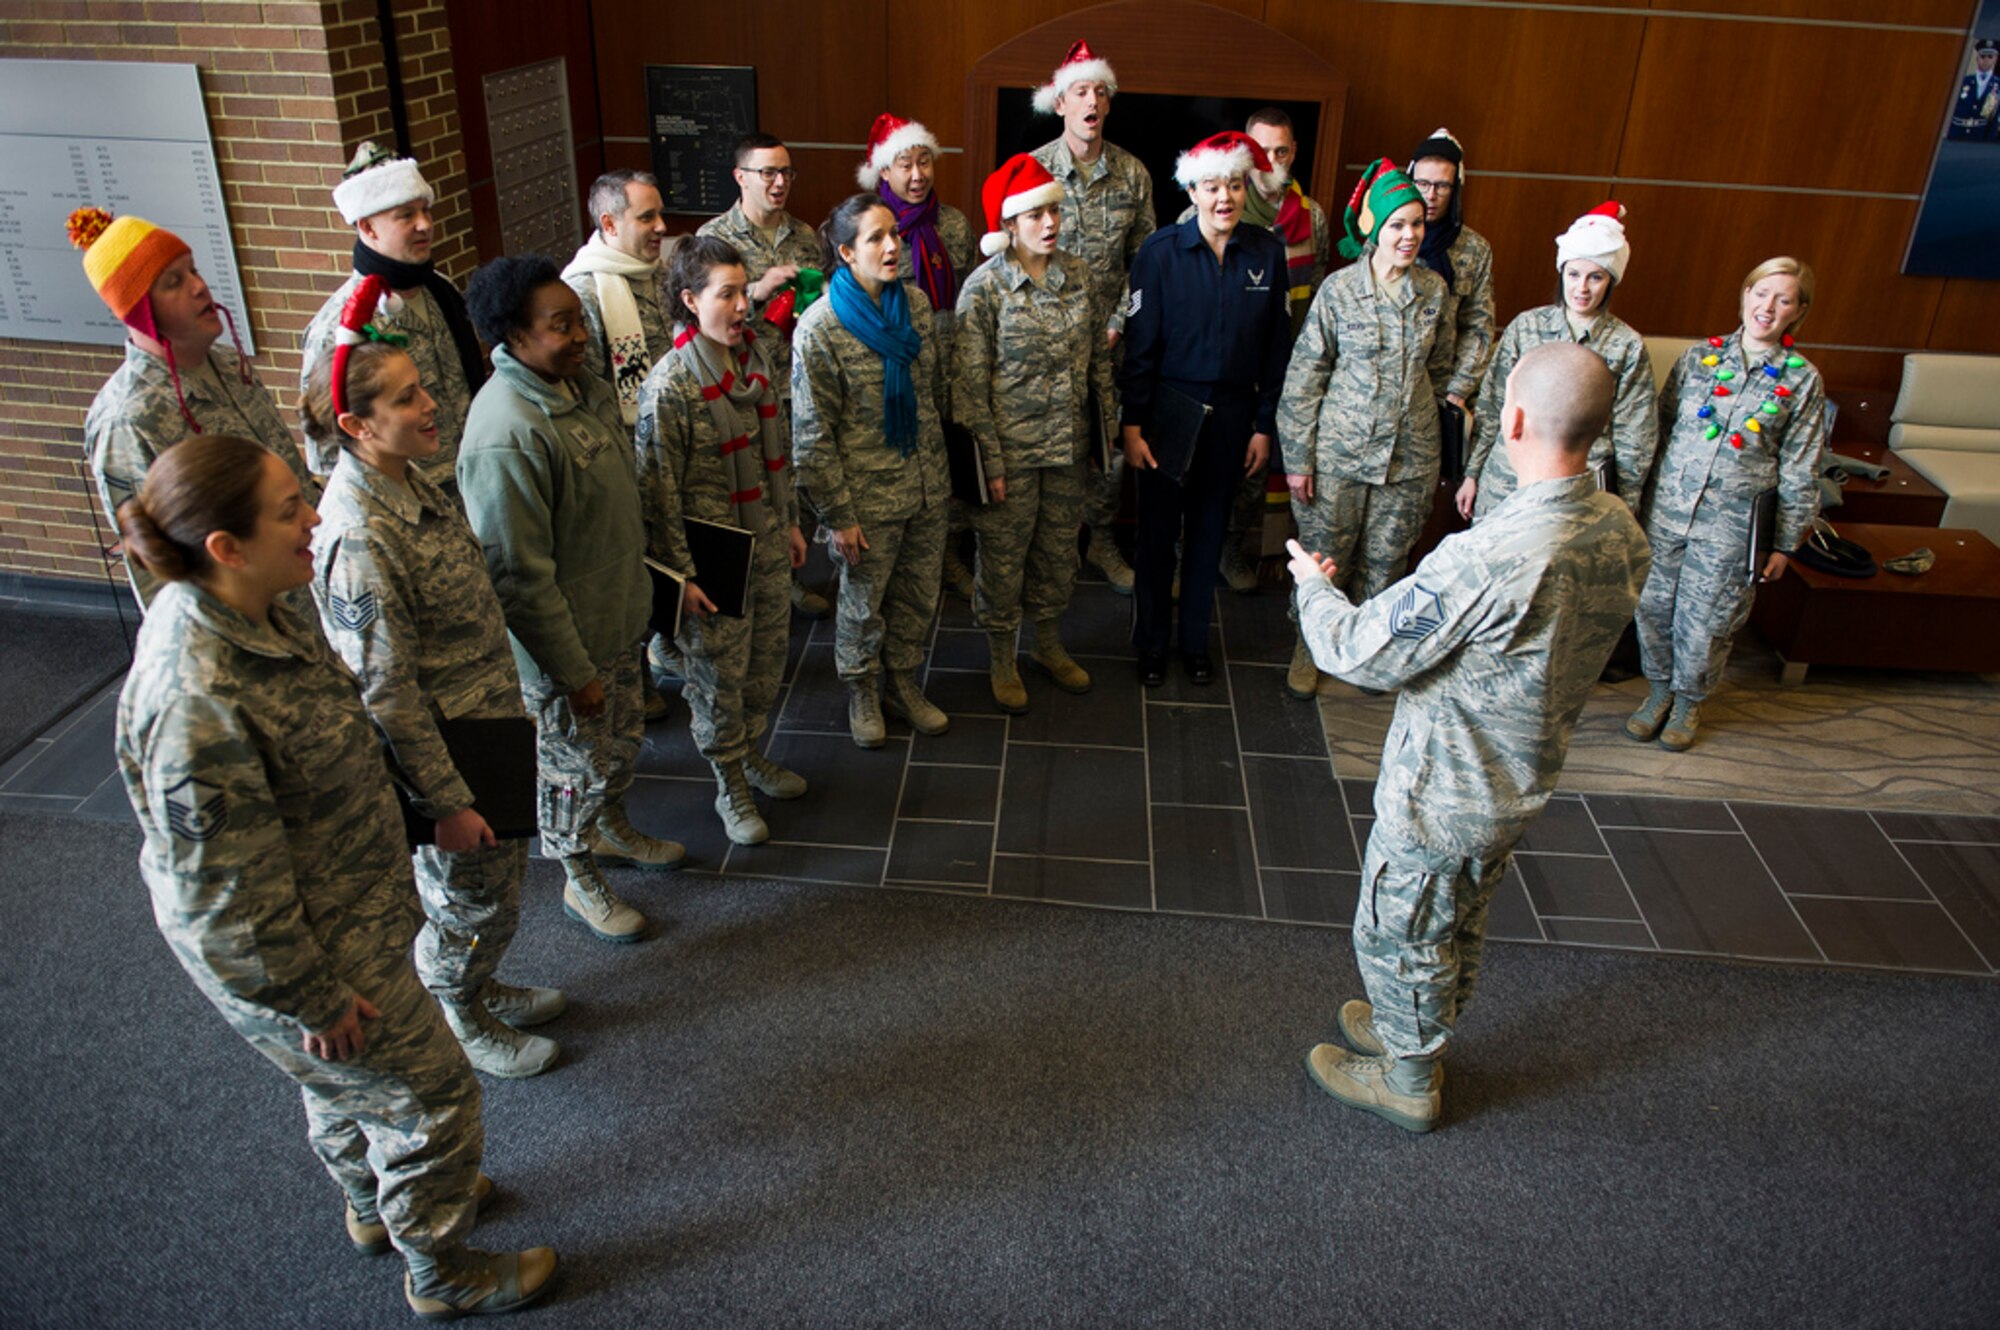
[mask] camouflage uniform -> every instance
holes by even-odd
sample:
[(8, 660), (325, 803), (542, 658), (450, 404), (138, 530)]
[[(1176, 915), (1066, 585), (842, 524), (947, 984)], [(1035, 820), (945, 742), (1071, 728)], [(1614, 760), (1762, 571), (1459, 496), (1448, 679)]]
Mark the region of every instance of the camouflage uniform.
[(795, 335), (792, 383), (794, 457), (800, 490), (828, 531), (859, 525), (870, 546), (857, 565), (840, 563), (835, 652), (838, 675), (851, 682), (866, 679), (884, 667), (898, 673), (920, 667), (939, 591), (950, 482), (939, 411), (945, 388), (930, 306), (920, 290), (905, 291), (911, 323), (923, 346), (910, 370), (917, 394), (918, 440), (908, 459), (887, 444), (884, 431), (884, 373), (882, 359), (842, 326), (829, 299), (819, 301), (802, 317)]
[[(768, 235), (749, 221), (739, 200), (729, 211), (701, 225), (696, 234), (721, 238), (735, 247), (743, 258), (748, 282), (754, 286), (771, 267), (786, 265), (824, 269), (827, 262), (819, 236), (813, 228), (786, 213), (780, 214), (775, 232)], [(773, 384), (779, 396), (781, 418), (789, 414), (792, 342), (764, 318), (761, 305), (753, 310), (758, 343), (768, 350), (772, 363)]]
[[(622, 800), (644, 735), (639, 645), (650, 615), (651, 583), (643, 564), (645, 537), (630, 440), (610, 386), (588, 374), (551, 386), (502, 347), (493, 350), (493, 375), (474, 400), (459, 463), (461, 493), (471, 525), (484, 545), (486, 562), (506, 618), (527, 704), (537, 723), (540, 773), (540, 828), (545, 849), (562, 858), (586, 854), (602, 807)], [(605, 688), (605, 707), (597, 717), (579, 716), (569, 699), (595, 680)]]
[[(634, 375), (641, 381), (672, 347), (672, 320), (665, 306), (662, 289), (663, 271), (655, 281), (631, 280), (629, 284), (645, 339), (647, 363), (633, 366), (619, 366), (618, 375)], [(598, 275), (584, 272), (563, 279), (579, 295), (589, 336), (585, 360), (585, 370), (616, 390), (617, 384), (610, 361), (609, 340), (597, 291)], [(622, 280), (613, 274), (604, 280)]]
[[(407, 351), (416, 365), (425, 390), (437, 404), (436, 423), (440, 446), (435, 454), (412, 464), (449, 497), (458, 502), (455, 465), (473, 395), (449, 323), (429, 292), (421, 287), (402, 294), (402, 312), (372, 320), (382, 329), (408, 337)], [(317, 363), (332, 352), (341, 314), (362, 277), (355, 273), (322, 305), (305, 332), (302, 349), (301, 394)], [(329, 475), (337, 461), (338, 448), (328, 453), (309, 441), (310, 462), (316, 475)]]
[[(404, 1254), (435, 1254), (460, 1246), (473, 1222), (473, 1190), (483, 1149), (480, 1090), (459, 1046), (411, 967), (410, 947), (419, 919), (401, 818), (375, 733), (349, 673), (307, 620), (274, 603), (267, 624), (256, 624), (188, 582), (163, 586), (144, 625), (118, 710), (117, 753), (127, 792), (146, 838), (139, 862), (158, 925), (178, 961), (239, 1035), (301, 1086), (314, 1150), (362, 1220), (379, 1218)], [(303, 1050), (301, 1037), (336, 1025), (358, 994), (381, 1012), (365, 1025), (366, 1049), (348, 1062), (321, 1061)]]
[[(242, 383), (239, 357), (231, 350), (212, 348), (204, 364), (181, 367), (181, 384), (188, 411), (202, 429), (191, 430), (181, 410), (167, 362), (127, 342), (125, 360), (95, 396), (84, 423), (86, 454), (99, 496), (114, 532), (117, 528), (116, 506), (135, 496), (155, 457), (194, 433), (238, 436), (259, 442), (277, 454), (297, 476), (308, 503), (317, 503), (320, 491), (270, 393), (253, 371), (251, 383)], [(160, 584), (128, 559), (128, 577), (143, 608), (151, 602)], [(286, 594), (286, 604), (309, 617), (313, 614), (310, 593), (302, 588)]]
[(1647, 544), (1628, 510), (1586, 474), (1530, 485), (1473, 530), (1447, 538), (1409, 577), (1357, 608), (1321, 579), (1300, 590), (1301, 629), (1319, 668), (1364, 688), (1402, 689), (1384, 748), (1352, 942), (1382, 1043), (1397, 1058), (1436, 1058), (1449, 1038), (1477, 980), (1487, 908), (1514, 846), (1547, 801), (1561, 770), (1577, 716), (1635, 605), (1648, 563)]
[[(1433, 364), (1431, 372), (1434, 396), (1441, 398), (1455, 393), (1472, 406), (1495, 343), (1497, 319), (1493, 289), (1491, 244), (1469, 227), (1463, 227), (1446, 253), (1453, 270), (1453, 286), (1445, 291), (1445, 314), (1438, 335), (1450, 350), (1443, 365)], [(1429, 271), (1421, 256), (1415, 266)]]
[[(964, 213), (940, 201), (936, 225), (941, 240), (953, 265), (961, 291), (983, 259), (970, 223)], [(952, 380), (951, 356), (954, 344), (954, 309), (933, 309), (933, 319), (942, 359), (942, 366), (948, 386)], [(913, 248), (905, 241), (901, 265), (901, 279), (905, 285), (921, 287)]]
[(1611, 488), (1636, 512), (1657, 446), (1657, 403), (1652, 366), (1642, 337), (1612, 314), (1602, 313), (1582, 335), (1575, 334), (1564, 306), (1554, 304), (1525, 312), (1510, 323), (1495, 350), (1477, 398), (1474, 431), (1467, 454), (1465, 476), (1477, 483), (1474, 520), (1483, 520), (1516, 486), (1516, 477), (1499, 436), (1506, 381), (1523, 353), (1550, 341), (1571, 340), (1586, 346), (1604, 359), (1616, 382), (1614, 406), (1607, 432), (1590, 448), (1590, 467), (1604, 469)]
[(701, 582), (685, 537), (684, 519), (691, 517), (730, 524), (748, 520), (756, 534), (746, 612), (742, 617), (685, 615), (677, 641), (685, 662), (684, 698), (689, 702), (691, 735), (705, 757), (720, 764), (746, 757), (780, 689), (787, 656), (789, 628), (790, 532), (799, 522), (796, 501), (777, 512), (767, 498), (747, 503), (739, 514), (715, 421), (697, 373), (678, 356), (670, 354), (658, 362), (642, 389), (636, 439), (638, 473), (649, 551), (654, 559)]
[[(440, 738), (438, 719), (522, 717), (519, 679), (508, 648), (505, 621), (479, 545), (458, 506), (412, 467), (405, 487), (345, 451), (330, 475), (314, 540), (314, 588), (329, 644), (361, 678), (363, 703), (384, 736), (419, 813), (438, 820), (473, 806), (473, 796)], [(458, 854), (424, 844), (415, 853), (417, 887), (428, 921), (417, 939), (417, 969), (426, 987), (450, 1005), (470, 1006), (498, 967), (516, 930), (528, 842), (517, 838)]]
[(1294, 347), (1279, 410), (1279, 438), (1285, 474), (1314, 477), (1314, 500), (1291, 503), (1303, 545), (1336, 561), (1341, 587), (1366, 600), (1400, 577), (1431, 510), (1440, 467), (1440, 439), (1431, 378), (1449, 366), (1451, 343), (1442, 319), (1448, 307), (1442, 278), (1414, 265), (1396, 290), (1383, 290), (1365, 256), (1322, 284)]
[(1750, 614), (1754, 590), (1748, 574), (1751, 518), (1758, 494), (1775, 487), (1779, 493), (1774, 549), (1789, 553), (1803, 542), (1820, 505), (1816, 478), (1826, 440), (1824, 387), (1812, 363), (1782, 347), (1762, 356), (1744, 352), (1738, 331), (1717, 348), (1702, 340), (1685, 352), (1668, 376), (1659, 396), (1661, 448), (1642, 512), (1655, 563), (1636, 617), (1643, 669), (1648, 680), (1670, 684), (1675, 695), (1704, 700), (1721, 679), (1733, 638)]
[[(1142, 243), (1156, 228), (1153, 180), (1144, 165), (1130, 153), (1107, 142), (1097, 161), (1087, 166), (1078, 163), (1060, 136), (1032, 154), (1064, 189), (1060, 242), (1065, 251), (1083, 258), (1092, 274), (1096, 299), (1095, 327), (1123, 331), (1127, 299), (1126, 274)], [(1112, 447), (1110, 465), (1091, 482), (1085, 521), (1093, 530), (1106, 531), (1117, 516), (1124, 469), (1123, 448)], [(1115, 401), (1104, 408), (1115, 415)]]
[[(969, 513), (979, 538), (974, 611), (990, 634), (1019, 628), (1023, 607), (1036, 621), (1056, 618), (1068, 607), (1077, 571), (1076, 533), (1083, 501), (1089, 428), (1086, 416), (1089, 389), (1095, 388), (1103, 410), (1113, 402), (1110, 353), (1093, 314), (1089, 269), (1080, 258), (1057, 250), (1039, 283), (1031, 279), (1010, 250), (980, 268), (960, 289), (953, 398), (958, 420), (977, 436), (988, 477), (1006, 478), (1007, 498)], [(1107, 437), (1116, 437), (1115, 419), (1104, 420)]]

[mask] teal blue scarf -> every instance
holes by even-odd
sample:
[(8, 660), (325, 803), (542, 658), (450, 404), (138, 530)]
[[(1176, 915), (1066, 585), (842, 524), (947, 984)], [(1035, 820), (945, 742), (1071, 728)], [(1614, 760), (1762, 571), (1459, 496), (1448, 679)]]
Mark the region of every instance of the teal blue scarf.
[(911, 367), (921, 352), (921, 340), (911, 324), (908, 305), (899, 280), (885, 283), (879, 305), (867, 295), (845, 265), (836, 271), (828, 285), (828, 296), (843, 327), (884, 361), (884, 431), (886, 443), (906, 459), (915, 453), (918, 435), (917, 401)]

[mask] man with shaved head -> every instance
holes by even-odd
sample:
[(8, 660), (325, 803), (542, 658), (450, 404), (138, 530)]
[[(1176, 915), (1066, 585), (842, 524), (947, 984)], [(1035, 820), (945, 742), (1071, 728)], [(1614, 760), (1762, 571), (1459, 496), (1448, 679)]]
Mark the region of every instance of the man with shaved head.
[(1416, 1132), (1429, 1131), (1440, 1117), (1441, 1056), (1471, 995), (1478, 971), (1488, 905), (1519, 839), (1551, 796), (1581, 707), (1638, 602), (1651, 558), (1646, 540), (1623, 501), (1599, 490), (1586, 462), (1611, 413), (1616, 384), (1602, 360), (1579, 343), (1551, 342), (1523, 354), (1506, 383), (1499, 432), (1521, 486), (1478, 527), (1448, 538), (1408, 576), (1358, 607), (1334, 587), (1332, 562), (1291, 542), (1301, 633), (1320, 669), (1365, 689), (1402, 690), (1384, 748), (1352, 939), (1368, 1000), (1348, 1001), (1338, 1014), (1345, 1045), (1320, 1044), (1308, 1054), (1308, 1072), (1334, 1098)]

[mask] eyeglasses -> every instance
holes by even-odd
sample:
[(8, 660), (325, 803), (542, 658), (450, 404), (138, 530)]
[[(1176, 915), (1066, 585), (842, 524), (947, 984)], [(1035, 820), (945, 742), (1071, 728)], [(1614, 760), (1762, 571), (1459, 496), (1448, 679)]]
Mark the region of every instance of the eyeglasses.
[(774, 167), (764, 167), (762, 168), (736, 168), (757, 176), (767, 185), (775, 182), (781, 179), (788, 182), (794, 179), (798, 173), (797, 168), (793, 167), (778, 168)]
[(1455, 187), (1454, 182), (1441, 180), (1425, 180), (1412, 178), (1412, 183), (1419, 192), (1427, 196), (1438, 194), (1449, 194)]

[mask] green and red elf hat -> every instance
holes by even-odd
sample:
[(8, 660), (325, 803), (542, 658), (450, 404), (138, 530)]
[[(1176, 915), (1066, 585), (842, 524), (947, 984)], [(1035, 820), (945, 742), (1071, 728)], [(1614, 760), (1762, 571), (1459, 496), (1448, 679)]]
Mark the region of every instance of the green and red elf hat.
[(1383, 224), (1399, 208), (1414, 203), (1421, 205), (1424, 199), (1412, 180), (1387, 157), (1375, 160), (1365, 170), (1342, 216), (1346, 235), (1338, 243), (1339, 252), (1346, 258), (1358, 260), (1376, 239)]

